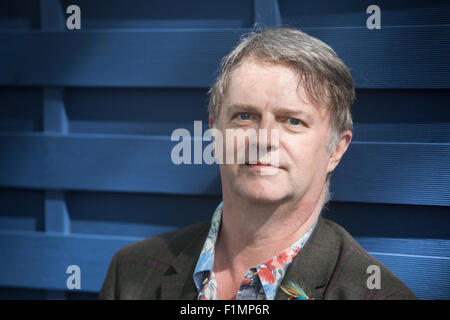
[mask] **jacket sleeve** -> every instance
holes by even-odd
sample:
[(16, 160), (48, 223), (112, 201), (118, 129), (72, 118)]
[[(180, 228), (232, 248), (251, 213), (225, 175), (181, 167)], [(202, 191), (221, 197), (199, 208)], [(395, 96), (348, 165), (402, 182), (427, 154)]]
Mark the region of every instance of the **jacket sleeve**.
[(119, 293), (117, 289), (118, 265), (118, 252), (113, 257), (111, 261), (108, 269), (107, 274), (102, 286), (98, 299), (103, 300), (112, 300), (119, 299)]

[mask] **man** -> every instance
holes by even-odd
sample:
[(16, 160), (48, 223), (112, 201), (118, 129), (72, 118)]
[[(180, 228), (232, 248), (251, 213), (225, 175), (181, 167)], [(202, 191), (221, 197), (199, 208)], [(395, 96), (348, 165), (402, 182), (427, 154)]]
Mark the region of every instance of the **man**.
[[(227, 130), (244, 133), (253, 130), (259, 133), (256, 143), (258, 148), (257, 161), (231, 162), (220, 163), (223, 202), (217, 207), (211, 222), (197, 224), (127, 246), (115, 254), (99, 297), (105, 299), (387, 299), (416, 299), (415, 295), (390, 271), (368, 253), (340, 226), (319, 216), (323, 207), (329, 199), (328, 187), (331, 174), (347, 149), (352, 138), (352, 121), (350, 110), (354, 97), (354, 84), (349, 70), (330, 47), (320, 41), (297, 30), (289, 28), (273, 28), (250, 34), (222, 61), (221, 71), (210, 93), (210, 126), (225, 134)], [(248, 136), (238, 144), (235, 136), (217, 145), (215, 151), (249, 151), (252, 145)], [(379, 279), (371, 280), (367, 269), (379, 271)], [(268, 161), (277, 156), (278, 162)]]

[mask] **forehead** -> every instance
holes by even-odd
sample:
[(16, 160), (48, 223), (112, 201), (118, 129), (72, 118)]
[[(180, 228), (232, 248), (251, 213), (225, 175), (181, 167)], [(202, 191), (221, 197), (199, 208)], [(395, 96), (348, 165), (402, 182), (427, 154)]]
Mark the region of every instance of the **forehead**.
[(278, 89), (282, 88), (282, 91), (277, 90), (278, 94), (282, 94), (293, 93), (300, 80), (300, 76), (289, 66), (282, 64), (247, 58), (232, 72), (228, 84), (228, 90), (234, 94), (249, 93), (245, 90), (252, 89), (266, 90), (268, 93), (272, 93), (270, 89), (275, 87)]
[(237, 104), (247, 104), (263, 108), (280, 108), (285, 107), (302, 109), (301, 111), (319, 114), (321, 117), (325, 117), (327, 113), (326, 108), (315, 106), (308, 97), (304, 88), (304, 82), (300, 74), (290, 66), (284, 64), (259, 60), (251, 58), (247, 58), (231, 73), (224, 97), (223, 105), (225, 108)]

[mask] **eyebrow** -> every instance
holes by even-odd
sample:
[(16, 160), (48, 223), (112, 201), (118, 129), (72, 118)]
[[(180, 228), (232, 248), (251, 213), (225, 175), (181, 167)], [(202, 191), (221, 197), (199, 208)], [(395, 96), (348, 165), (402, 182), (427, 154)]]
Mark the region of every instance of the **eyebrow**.
[(246, 111), (255, 112), (253, 113), (259, 112), (259, 108), (255, 106), (247, 104), (232, 104), (227, 110), (227, 114), (229, 114), (229, 115), (237, 111)]
[[(286, 116), (290, 117), (301, 116), (305, 117), (308, 121), (312, 121), (313, 119), (313, 115), (298, 108), (292, 107), (277, 107), (274, 112), (278, 115)], [(228, 116), (229, 115), (237, 111), (246, 111), (256, 113), (260, 112), (260, 108), (257, 107), (253, 105), (247, 104), (243, 104), (237, 103), (239, 104), (234, 104), (229, 107), (227, 111)]]

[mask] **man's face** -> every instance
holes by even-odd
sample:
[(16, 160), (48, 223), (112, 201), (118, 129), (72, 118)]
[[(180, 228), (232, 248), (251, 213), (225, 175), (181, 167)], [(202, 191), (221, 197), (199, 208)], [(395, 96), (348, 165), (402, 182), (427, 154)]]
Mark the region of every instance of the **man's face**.
[[(262, 163), (267, 163), (267, 157), (278, 151), (278, 170), (273, 174), (261, 174), (263, 170), (271, 167), (248, 164), (248, 156), (246, 164), (220, 164), (223, 191), (246, 198), (251, 201), (273, 202), (292, 199), (301, 199), (309, 193), (319, 194), (323, 189), (327, 173), (335, 169), (330, 160), (331, 155), (327, 150), (330, 128), (329, 116), (324, 108), (319, 108), (308, 102), (302, 88), (299, 84), (300, 76), (286, 65), (268, 63), (248, 58), (232, 73), (217, 121), (217, 128), (222, 131), (224, 139), (224, 163), (227, 146), (230, 147), (230, 143), (236, 143), (232, 149), (236, 153), (244, 147), (247, 155), (249, 150), (249, 139), (226, 139), (226, 129), (256, 130), (267, 129), (266, 139), (258, 139), (258, 148), (265, 144), (268, 152), (265, 158), (258, 156)], [(271, 134), (274, 129), (278, 130), (278, 139), (271, 139)]]

